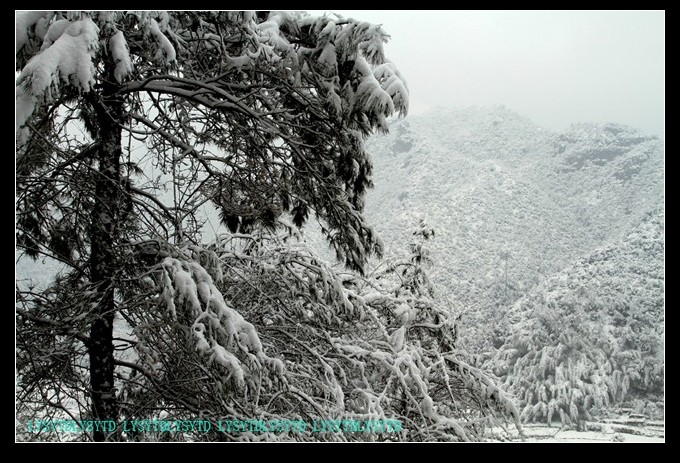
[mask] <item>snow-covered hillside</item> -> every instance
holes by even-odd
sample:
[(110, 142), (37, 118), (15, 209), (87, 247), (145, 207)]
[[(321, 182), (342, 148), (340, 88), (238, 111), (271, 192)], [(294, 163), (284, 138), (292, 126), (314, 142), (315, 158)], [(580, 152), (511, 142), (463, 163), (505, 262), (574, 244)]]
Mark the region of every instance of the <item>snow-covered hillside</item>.
[(603, 247), (546, 280), (523, 297), (508, 311), (502, 323), (505, 342), (486, 366), (505, 381), (506, 385), (515, 395), (526, 421), (559, 419), (565, 424), (576, 424), (617, 404), (625, 403), (651, 418), (663, 417), (664, 369), (664, 213), (660, 209), (650, 213), (619, 242)]
[[(526, 377), (529, 373), (512, 363), (503, 372), (498, 359), (531, 337), (537, 356), (545, 352), (543, 364), (560, 365), (559, 345), (576, 348), (560, 338), (563, 323), (574, 323), (572, 337), (607, 341), (612, 344), (601, 360), (611, 362), (609, 371), (601, 374), (600, 399), (608, 394), (611, 403), (654, 394), (653, 402), (663, 395), (664, 254), (664, 141), (645, 135), (632, 128), (615, 124), (575, 124), (562, 134), (548, 131), (504, 107), (440, 110), (394, 122), (388, 135), (373, 138), (369, 145), (374, 158), (374, 187), (366, 202), (367, 216), (388, 246), (388, 255), (404, 253), (421, 216), (437, 233), (431, 246), (433, 263), (432, 278), (441, 294), (451, 299), (461, 316), (461, 342), (478, 356), (480, 364), (494, 366), (519, 395), (535, 389), (536, 398), (519, 397), (520, 406), (535, 405), (537, 412), (525, 411), (525, 416), (545, 419), (550, 407), (558, 420), (560, 407), (549, 396), (543, 408), (539, 388), (546, 378), (535, 372), (532, 385), (513, 376), (513, 368)], [(552, 331), (541, 331), (539, 314), (549, 313), (556, 320)], [(579, 307), (579, 316), (559, 312), (567, 299)], [(559, 304), (545, 304), (559, 290)], [(534, 360), (524, 359), (527, 368), (534, 368)], [(579, 317), (588, 315), (590, 321), (582, 324)], [(563, 408), (569, 416), (569, 400)]]
[[(375, 189), (370, 192), (365, 207), (368, 216), (392, 253), (404, 252), (420, 217), (424, 217), (437, 234), (432, 246), (434, 282), (466, 312), (462, 322), (474, 328), (483, 320), (488, 327), (499, 320), (510, 306), (544, 279), (603, 245), (618, 240), (649, 211), (664, 202), (664, 154), (662, 141), (639, 133), (633, 129), (615, 124), (577, 124), (564, 133), (550, 132), (504, 107), (474, 108), (459, 110), (440, 110), (394, 122), (388, 135), (372, 137), (369, 147), (373, 155)], [(486, 343), (503, 341), (476, 329), (467, 329), (470, 345), (484, 351)]]

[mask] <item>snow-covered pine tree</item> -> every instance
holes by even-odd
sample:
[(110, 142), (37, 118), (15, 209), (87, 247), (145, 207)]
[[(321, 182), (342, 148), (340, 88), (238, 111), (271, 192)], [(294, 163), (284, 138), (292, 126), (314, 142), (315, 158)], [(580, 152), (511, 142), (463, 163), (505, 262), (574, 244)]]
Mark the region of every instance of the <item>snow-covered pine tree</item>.
[[(386, 130), (386, 117), (406, 113), (408, 93), (403, 78), (383, 54), (384, 31), (378, 26), (354, 20), (283, 12), (19, 12), (16, 13), (16, 197), (17, 247), (31, 257), (48, 256), (65, 264), (68, 270), (46, 292), (18, 287), (18, 360), (20, 397), (35, 396), (71, 414), (67, 401), (86, 402), (92, 419), (117, 420), (120, 414), (117, 382), (126, 368), (152, 376), (153, 372), (119, 358), (113, 322), (136, 311), (153, 311), (177, 298), (188, 310), (174, 315), (190, 317), (203, 310), (206, 320), (191, 324), (200, 351), (225, 367), (235, 384), (243, 383), (232, 351), (245, 351), (253, 364), (267, 364), (267, 358), (249, 325), (220, 298), (215, 275), (196, 259), (205, 255), (190, 247), (199, 243), (197, 208), (203, 203), (215, 203), (231, 230), (247, 233), (256, 224), (270, 226), (287, 214), (299, 228), (313, 212), (340, 259), (349, 267), (362, 272), (368, 256), (381, 251), (381, 243), (362, 217), (364, 193), (371, 184), (371, 164), (362, 142), (374, 130)], [(88, 369), (89, 389), (51, 388), (48, 383), (61, 381), (49, 356), (32, 357), (37, 328), (71, 358), (85, 346), (88, 360), (72, 364), (77, 375)], [(229, 325), (224, 338), (201, 339), (202, 330), (226, 329), (219, 322)], [(121, 436), (95, 431), (94, 440), (117, 439)], [(264, 366), (278, 372), (279, 363), (272, 362)], [(163, 175), (149, 176), (149, 165)], [(162, 184), (170, 174), (175, 182)]]
[[(479, 440), (486, 426), (520, 418), (514, 405), (484, 372), (469, 365), (456, 347), (457, 328), (449, 306), (438, 301), (428, 278), (427, 242), (435, 233), (423, 222), (415, 234), (410, 256), (402, 262), (386, 262), (373, 269), (366, 266), (371, 253), (380, 253), (381, 244), (362, 216), (364, 190), (370, 185), (371, 165), (362, 142), (373, 130), (385, 130), (385, 118), (396, 112), (405, 113), (407, 90), (395, 68), (382, 57), (383, 30), (365, 23), (288, 13), (242, 12), (100, 13), (30, 13), (17, 15), (17, 244), (29, 256), (47, 256), (65, 263), (67, 270), (46, 289), (17, 286), (17, 354), (19, 419), (44, 418), (248, 420), (382, 419), (401, 420), (402, 428), (393, 432), (302, 433), (293, 431), (224, 432), (215, 427), (208, 432), (164, 433), (145, 432), (93, 433), (93, 439), (292, 440)], [(296, 236), (310, 214), (314, 214), (346, 270), (323, 261)], [(200, 207), (214, 203), (229, 230), (210, 246), (202, 245)]]

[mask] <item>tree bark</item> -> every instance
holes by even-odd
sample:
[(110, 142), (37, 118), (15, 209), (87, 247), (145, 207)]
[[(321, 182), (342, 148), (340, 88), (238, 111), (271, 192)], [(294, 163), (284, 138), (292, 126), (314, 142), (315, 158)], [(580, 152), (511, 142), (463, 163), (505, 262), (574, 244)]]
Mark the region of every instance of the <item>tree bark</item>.
[[(90, 272), (91, 282), (96, 286), (97, 298), (96, 317), (90, 328), (90, 341), (88, 347), (90, 366), (90, 380), (93, 420), (112, 421), (117, 424), (118, 416), (118, 407), (114, 379), (113, 323), (116, 309), (114, 295), (114, 280), (117, 261), (114, 249), (117, 239), (120, 211), (120, 169), (123, 110), (123, 102), (116, 94), (112, 69), (108, 69), (108, 75), (99, 98), (93, 102), (99, 132), (100, 148), (97, 153), (98, 168), (95, 189), (94, 205), (90, 233), (91, 252), (90, 259)], [(109, 433), (100, 428), (93, 435), (95, 441), (118, 440), (119, 432)]]

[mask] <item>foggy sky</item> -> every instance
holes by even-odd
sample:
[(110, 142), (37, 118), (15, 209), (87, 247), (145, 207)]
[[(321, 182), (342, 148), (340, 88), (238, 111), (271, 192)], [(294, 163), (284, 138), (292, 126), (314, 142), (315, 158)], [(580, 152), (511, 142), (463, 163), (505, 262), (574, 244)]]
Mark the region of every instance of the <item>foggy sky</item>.
[[(650, 135), (664, 136), (665, 86), (665, 11), (468, 11), (388, 10), (368, 11), (327, 10), (341, 15), (382, 25), (391, 38), (385, 48), (387, 56), (405, 76), (410, 90), (410, 114), (417, 114), (435, 106), (460, 107), (472, 105), (484, 106), (502, 104), (547, 128), (561, 130), (576, 122), (617, 122), (635, 127)], [(325, 11), (309, 12), (321, 15)]]

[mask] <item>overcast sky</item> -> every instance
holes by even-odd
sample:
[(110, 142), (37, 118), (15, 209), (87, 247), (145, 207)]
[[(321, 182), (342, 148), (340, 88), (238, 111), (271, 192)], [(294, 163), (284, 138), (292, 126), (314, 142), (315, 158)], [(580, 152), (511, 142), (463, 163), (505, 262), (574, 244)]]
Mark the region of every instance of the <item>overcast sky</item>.
[(395, 63), (407, 80), (410, 92), (410, 114), (417, 114), (436, 106), (457, 107), (502, 104), (548, 128), (560, 130), (575, 122), (617, 122), (633, 126), (648, 134), (664, 136), (665, 86), (665, 13), (661, 11), (490, 11), (366, 10), (362, 11), (328, 10), (344, 16), (379, 24), (392, 36), (385, 49), (388, 58)]

